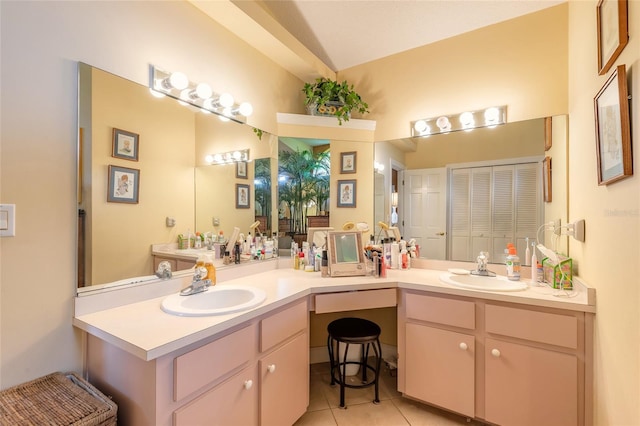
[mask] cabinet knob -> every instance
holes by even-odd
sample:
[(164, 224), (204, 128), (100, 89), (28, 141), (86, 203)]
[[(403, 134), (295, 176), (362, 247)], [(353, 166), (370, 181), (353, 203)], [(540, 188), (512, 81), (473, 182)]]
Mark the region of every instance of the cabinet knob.
[(252, 387), (253, 383), (253, 381), (251, 380), (246, 380), (244, 383), (244, 387), (247, 391), (248, 390)]
[(492, 356), (496, 357), (500, 357), (501, 354), (499, 350), (494, 348), (494, 349), (491, 350), (491, 352)]
[(438, 236), (445, 236), (446, 233), (444, 232), (439, 232), (434, 235)]
[(274, 373), (276, 369), (276, 365), (275, 364), (271, 364), (269, 365), (268, 365), (267, 369), (269, 372), (270, 373)]
[(468, 349), (468, 345), (464, 342), (463, 342), (459, 344), (459, 348), (466, 351)]

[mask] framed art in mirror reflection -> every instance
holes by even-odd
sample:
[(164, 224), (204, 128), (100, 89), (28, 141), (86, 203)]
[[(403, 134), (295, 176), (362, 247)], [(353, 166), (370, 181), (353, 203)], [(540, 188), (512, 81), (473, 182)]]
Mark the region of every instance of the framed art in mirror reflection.
[(136, 204), (139, 202), (139, 188), (140, 170), (135, 169), (109, 165), (108, 176), (108, 182), (107, 201), (110, 202)]

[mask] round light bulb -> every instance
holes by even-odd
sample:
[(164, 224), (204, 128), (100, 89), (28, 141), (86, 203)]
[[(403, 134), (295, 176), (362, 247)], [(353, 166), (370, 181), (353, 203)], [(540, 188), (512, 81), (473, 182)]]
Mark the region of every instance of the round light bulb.
[(207, 99), (211, 97), (213, 93), (212, 89), (208, 84), (204, 83), (199, 83), (196, 87), (195, 91), (197, 96), (202, 99)]
[(178, 90), (182, 90), (188, 87), (189, 81), (187, 77), (184, 73), (180, 72), (175, 72), (170, 75), (169, 79), (169, 83), (170, 83), (172, 87)]
[(228, 108), (232, 107), (234, 103), (234, 99), (233, 96), (227, 93), (222, 93), (224, 94), (221, 94), (218, 100), (219, 104), (226, 108)]
[(441, 131), (446, 131), (451, 129), (451, 124), (448, 118), (449, 117), (442, 116), (437, 119), (436, 124)]
[(205, 157), (205, 161), (210, 164), (213, 163), (214, 159), (214, 156), (210, 155), (208, 155)]
[(223, 161), (223, 158), (221, 154), (215, 154), (214, 156), (214, 160), (219, 163)]
[(428, 128), (427, 124), (425, 120), (419, 120), (414, 123), (414, 128), (418, 133), (422, 133)]
[(252, 105), (248, 102), (242, 102), (239, 107), (239, 113), (244, 116), (246, 117), (250, 116), (253, 112), (253, 108)]
[(473, 114), (470, 112), (465, 112), (460, 115), (460, 121), (463, 127), (464, 128), (468, 128), (473, 126), (474, 122)]
[(486, 123), (489, 124), (495, 123), (498, 121), (499, 117), (499, 112), (498, 108), (494, 107), (491, 107), (486, 110), (484, 114)]
[(240, 160), (241, 158), (241, 153), (238, 151), (234, 151), (233, 154), (233, 158), (236, 160)]

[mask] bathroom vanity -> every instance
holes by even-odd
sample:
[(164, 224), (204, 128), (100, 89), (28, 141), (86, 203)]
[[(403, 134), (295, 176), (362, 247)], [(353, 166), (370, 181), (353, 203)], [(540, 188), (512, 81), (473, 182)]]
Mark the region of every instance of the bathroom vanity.
[(153, 294), (101, 295), (77, 297), (74, 325), (87, 332), (87, 371), (89, 381), (118, 402), (121, 425), (182, 425), (193, 424), (290, 425), (305, 412), (309, 399), (309, 311), (336, 312), (398, 305), (398, 390), (406, 396), (468, 416), (503, 425), (592, 425), (592, 339), (595, 304), (595, 291), (578, 282), (573, 297), (555, 297), (551, 289), (535, 288), (514, 292), (490, 292), (457, 288), (439, 280), (444, 271), (432, 269), (392, 270), (385, 279), (368, 277), (321, 278), (319, 273), (274, 268), (279, 262), (267, 262), (270, 266), (245, 277), (226, 280), (219, 285), (254, 285), (267, 293), (266, 301), (251, 310), (225, 315), (189, 318), (165, 314), (160, 308), (163, 298), (188, 284), (187, 277), (160, 283)]

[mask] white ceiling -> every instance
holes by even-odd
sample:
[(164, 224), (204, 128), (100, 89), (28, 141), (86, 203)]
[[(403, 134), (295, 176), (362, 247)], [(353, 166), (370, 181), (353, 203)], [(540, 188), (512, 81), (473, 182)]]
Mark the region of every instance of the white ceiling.
[(490, 25), (560, 4), (567, 0), (266, 0), (262, 4), (281, 25), (334, 71), (338, 71)]

